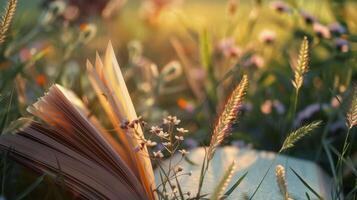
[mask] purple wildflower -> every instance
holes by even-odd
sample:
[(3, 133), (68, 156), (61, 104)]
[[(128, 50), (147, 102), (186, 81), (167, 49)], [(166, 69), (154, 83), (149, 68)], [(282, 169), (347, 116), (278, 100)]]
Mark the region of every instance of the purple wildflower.
[(339, 35), (338, 36), (346, 33), (346, 28), (339, 23), (337, 22), (330, 24), (328, 27), (331, 33), (335, 35)]
[(348, 41), (344, 39), (340, 38), (339, 38), (335, 40), (335, 47), (336, 47), (338, 51), (345, 53), (349, 51), (350, 48), (349, 45)]
[(330, 30), (325, 26), (319, 23), (314, 23), (313, 25), (313, 29), (316, 35), (320, 38), (322, 38), (329, 39), (331, 36)]
[(267, 29), (262, 31), (261, 32), (259, 35), (259, 37), (260, 41), (266, 44), (270, 44), (274, 43), (274, 42), (276, 39), (276, 33), (274, 31), (268, 30)]
[(187, 138), (184, 140), (184, 144), (187, 148), (188, 149), (192, 149), (197, 147), (198, 146), (198, 142), (195, 140), (191, 138)]
[(304, 20), (306, 24), (312, 24), (316, 22), (317, 22), (317, 21), (316, 17), (315, 17), (309, 13), (305, 11), (301, 11), (300, 13)]
[(290, 8), (287, 4), (282, 1), (278, 0), (279, 1), (274, 1), (270, 3), (271, 8), (272, 8), (278, 12), (282, 13), (286, 13), (290, 12)]

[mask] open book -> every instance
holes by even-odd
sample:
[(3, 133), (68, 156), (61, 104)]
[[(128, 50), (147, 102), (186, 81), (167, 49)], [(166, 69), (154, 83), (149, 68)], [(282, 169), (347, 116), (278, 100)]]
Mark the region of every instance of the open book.
[(119, 141), (114, 139), (113, 135), (108, 133), (95, 118), (91, 116), (79, 98), (75, 94), (59, 85), (55, 85), (50, 88), (48, 93), (32, 106), (28, 108), (28, 111), (46, 123), (32, 122), (17, 133), (3, 135), (0, 139), (0, 150), (9, 150), (9, 155), (21, 163), (37, 171), (41, 171), (55, 176), (61, 174), (67, 187), (85, 199), (154, 199), (154, 179), (152, 166), (145, 146), (138, 152), (133, 151), (139, 144), (137, 137), (133, 137), (134, 133), (143, 138), (143, 133), (140, 127), (133, 133), (132, 129), (123, 130), (119, 127), (123, 121), (131, 121), (137, 118), (135, 111), (112, 47), (109, 42), (103, 62), (97, 53), (94, 67), (88, 60), (87, 67), (89, 78), (105, 111), (115, 130)]

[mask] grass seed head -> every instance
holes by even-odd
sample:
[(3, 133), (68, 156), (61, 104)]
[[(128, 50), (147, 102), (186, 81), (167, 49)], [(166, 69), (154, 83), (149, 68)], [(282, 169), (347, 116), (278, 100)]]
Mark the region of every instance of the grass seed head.
[(237, 120), (238, 115), (243, 103), (244, 97), (245, 96), (248, 85), (248, 80), (247, 75), (244, 75), (241, 81), (231, 94), (231, 95), (226, 103), (222, 112), (218, 118), (214, 128), (207, 154), (209, 160), (212, 159), (215, 150), (230, 133), (230, 131), (232, 126)]

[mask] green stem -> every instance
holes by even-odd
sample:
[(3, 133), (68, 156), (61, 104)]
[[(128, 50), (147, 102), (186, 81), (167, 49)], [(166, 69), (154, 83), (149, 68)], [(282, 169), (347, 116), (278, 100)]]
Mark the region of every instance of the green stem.
[(199, 200), (200, 199), (200, 195), (203, 184), (204, 178), (209, 166), (209, 160), (207, 156), (208, 155), (205, 155), (202, 166), (200, 178), (199, 183), (198, 191), (196, 196), (196, 200)]
[(339, 181), (338, 179), (339, 184), (336, 184), (339, 186), (339, 190), (343, 188), (342, 166), (342, 162), (344, 158), (346, 152), (348, 148), (348, 140), (350, 133), (351, 127), (349, 127), (347, 131), (347, 132), (343, 146), (343, 148), (341, 154), (338, 158), (337, 164), (336, 167), (336, 172), (337, 170)]
[(39, 26), (37, 26), (37, 27), (33, 29), (27, 34), (23, 37), (16, 41), (15, 41), (9, 45), (9, 46), (5, 51), (4, 53), (5, 57), (9, 57), (11, 56), (21, 48), (26, 45), (29, 41), (33, 39), (41, 32), (42, 28)]
[(340, 171), (339, 169), (340, 169), (342, 162), (342, 161), (347, 150), (348, 140), (350, 133), (351, 127), (349, 127), (346, 135), (343, 147), (341, 154), (338, 159), (337, 166), (337, 170)]
[(325, 126), (324, 127), (322, 134), (321, 140), (321, 144), (318, 149), (316, 154), (315, 161), (319, 161), (317, 160), (319, 159), (323, 149), (323, 142), (326, 140), (329, 128), (330, 128), (331, 123), (332, 123), (336, 113), (335, 111), (329, 115), (328, 120)]
[(293, 123), (295, 116), (297, 108), (299, 92), (299, 88), (296, 88), (296, 89), (293, 95), (290, 97), (291, 105), (289, 108), (289, 112), (285, 122), (282, 129), (283, 133), (282, 135), (284, 136), (284, 133), (286, 133), (289, 125), (290, 124), (292, 128), (293, 124)]
[(288, 123), (290, 122), (292, 123), (295, 117), (298, 101), (299, 92), (299, 88), (296, 88), (295, 92), (294, 93), (294, 94), (291, 99), (292, 103), (290, 107), (289, 113), (288, 116)]
[(299, 93), (299, 89), (296, 89), (294, 101), (292, 113), (291, 119), (293, 120), (294, 119), (297, 108), (298, 100)]

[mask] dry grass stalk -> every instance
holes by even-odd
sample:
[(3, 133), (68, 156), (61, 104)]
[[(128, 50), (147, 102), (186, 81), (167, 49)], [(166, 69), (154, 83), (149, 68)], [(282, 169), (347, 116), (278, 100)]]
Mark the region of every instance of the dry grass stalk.
[(285, 176), (285, 168), (281, 165), (277, 165), (276, 168), (276, 177), (278, 186), (282, 195), (283, 195), (284, 199), (284, 200), (288, 200), (289, 198), (287, 187), (287, 184)]
[(307, 37), (305, 36), (303, 40), (300, 48), (298, 60), (297, 65), (293, 70), (294, 70), (294, 79), (292, 82), (294, 86), (298, 91), (301, 86), (302, 86), (303, 82), (304, 75), (308, 72), (309, 68), (308, 63), (309, 65), (309, 43)]
[(5, 12), (3, 16), (2, 17), (0, 27), (0, 44), (1, 44), (5, 41), (6, 35), (7, 32), (11, 24), (11, 22), (16, 10), (17, 0), (8, 0), (8, 4), (5, 10)]
[(237, 87), (235, 88), (224, 107), (224, 108), (216, 123), (214, 128), (213, 133), (208, 150), (207, 155), (208, 160), (211, 160), (216, 149), (218, 145), (220, 145), (224, 138), (228, 136), (230, 132), (230, 130), (233, 124), (237, 121), (237, 117), (240, 109), (242, 105), (244, 97), (245, 96), (248, 85), (248, 80), (247, 75), (244, 75), (241, 81)]
[(352, 98), (351, 101), (349, 109), (346, 115), (346, 119), (348, 128), (350, 129), (357, 124), (357, 86), (355, 86), (353, 90)]

